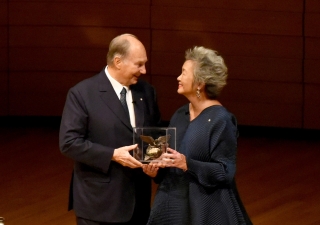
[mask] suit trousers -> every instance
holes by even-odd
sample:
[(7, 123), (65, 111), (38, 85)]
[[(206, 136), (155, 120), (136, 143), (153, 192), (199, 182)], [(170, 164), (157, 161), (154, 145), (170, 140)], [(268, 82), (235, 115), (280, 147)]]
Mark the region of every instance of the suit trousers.
[(77, 217), (76, 219), (77, 225), (134, 225), (137, 224), (133, 221), (132, 223), (131, 221), (124, 223), (114, 223), (100, 222), (89, 220), (83, 218)]
[(142, 216), (142, 215), (138, 213), (138, 208), (136, 204), (133, 215), (130, 221), (122, 223), (117, 223), (99, 222), (90, 220), (79, 217), (76, 217), (76, 219), (77, 225), (144, 225), (147, 223), (149, 215)]

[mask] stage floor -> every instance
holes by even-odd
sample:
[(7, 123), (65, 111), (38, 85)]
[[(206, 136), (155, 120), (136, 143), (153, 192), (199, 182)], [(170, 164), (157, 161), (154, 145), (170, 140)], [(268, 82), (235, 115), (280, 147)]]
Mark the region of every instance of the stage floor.
[[(267, 131), (245, 129), (241, 134), (241, 127), (238, 148), (238, 159), (236, 179), (240, 194), (246, 208), (254, 224), (258, 225), (282, 225), (286, 224), (295, 225), (311, 225), (320, 224), (320, 184), (319, 180), (320, 168), (320, 137), (305, 135), (297, 135), (283, 134), (284, 130), (273, 134), (272, 130)], [(76, 225), (73, 212), (68, 212), (67, 207), (69, 183), (73, 164), (71, 160), (61, 155), (58, 145), (58, 127), (51, 126), (9, 127), (0, 127), (0, 217), (6, 217), (5, 225)]]

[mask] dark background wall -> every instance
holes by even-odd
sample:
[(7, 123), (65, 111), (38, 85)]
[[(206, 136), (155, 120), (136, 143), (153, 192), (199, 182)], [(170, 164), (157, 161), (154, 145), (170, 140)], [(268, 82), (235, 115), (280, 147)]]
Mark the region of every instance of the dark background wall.
[(148, 53), (149, 61), (147, 67), (148, 75), (144, 77), (156, 87), (163, 119), (168, 120), (177, 108), (187, 101), (176, 93), (177, 87), (176, 77), (180, 74), (185, 50), (196, 45), (202, 45), (216, 50), (224, 57), (229, 68), (229, 80), (220, 100), (227, 108), (237, 116), (240, 125), (313, 129), (320, 129), (320, 0), (222, 0), (218, 1), (210, 0), (137, 0), (133, 1), (119, 0), (115, 1), (107, 0), (58, 0), (18, 0), (0, 0), (0, 116), (60, 116), (68, 89), (76, 83), (99, 72), (105, 65), (105, 57), (110, 40), (115, 36), (122, 33), (132, 33), (139, 37), (145, 45)]

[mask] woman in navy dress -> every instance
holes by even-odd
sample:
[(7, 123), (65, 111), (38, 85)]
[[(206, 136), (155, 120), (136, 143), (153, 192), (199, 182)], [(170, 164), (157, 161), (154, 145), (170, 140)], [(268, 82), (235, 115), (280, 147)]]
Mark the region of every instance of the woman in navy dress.
[(169, 127), (176, 127), (176, 142), (177, 150), (169, 149), (161, 156), (161, 160), (144, 166), (144, 171), (151, 176), (159, 185), (153, 204), (148, 225), (208, 225), (212, 224), (221, 225), (243, 225), (252, 224), (240, 199), (235, 182), (237, 143), (237, 124), (236, 119), (217, 99), (222, 89), (226, 85), (227, 73), (227, 68), (222, 57), (218, 55), (216, 51), (202, 47), (195, 47), (186, 51), (185, 61), (182, 67), (182, 74), (177, 78), (178, 84), (178, 93), (184, 95), (190, 102), (178, 109), (171, 118)]

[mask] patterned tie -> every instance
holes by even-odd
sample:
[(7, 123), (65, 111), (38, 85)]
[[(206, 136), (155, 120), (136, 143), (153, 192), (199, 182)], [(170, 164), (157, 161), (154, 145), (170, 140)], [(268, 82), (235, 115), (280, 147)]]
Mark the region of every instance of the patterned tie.
[(120, 101), (125, 111), (129, 118), (130, 118), (127, 104), (126, 99), (126, 92), (127, 92), (125, 88), (123, 87), (122, 91), (120, 93)]

